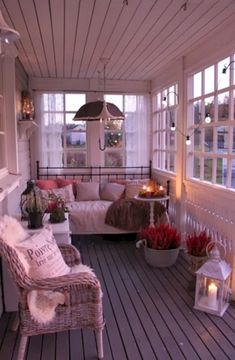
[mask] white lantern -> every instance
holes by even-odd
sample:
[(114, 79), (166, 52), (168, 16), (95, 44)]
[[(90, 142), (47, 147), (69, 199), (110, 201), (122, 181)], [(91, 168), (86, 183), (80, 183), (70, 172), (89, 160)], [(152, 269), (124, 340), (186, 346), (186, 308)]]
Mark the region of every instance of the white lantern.
[(222, 317), (229, 305), (229, 299), (231, 291), (230, 289), (231, 273), (232, 272), (231, 267), (227, 262), (221, 259), (220, 253), (216, 242), (214, 246), (209, 255), (209, 260), (204, 263), (196, 272), (196, 280), (195, 303), (194, 308), (199, 310), (213, 314)]

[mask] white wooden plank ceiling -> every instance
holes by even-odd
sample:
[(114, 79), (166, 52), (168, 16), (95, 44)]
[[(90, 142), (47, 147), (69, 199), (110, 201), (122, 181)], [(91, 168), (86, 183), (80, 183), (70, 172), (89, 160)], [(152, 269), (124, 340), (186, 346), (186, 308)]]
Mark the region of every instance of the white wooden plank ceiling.
[(103, 66), (101, 58), (109, 59), (106, 70), (107, 79), (124, 80), (151, 80), (162, 67), (186, 53), (206, 36), (228, 21), (230, 17), (235, 17), (235, 0), (104, 0), (0, 0), (0, 7), (7, 23), (18, 31), (21, 37), (16, 46), (19, 53), (19, 58), (29, 76), (33, 77), (54, 78), (73, 78), (88, 79), (97, 78)]

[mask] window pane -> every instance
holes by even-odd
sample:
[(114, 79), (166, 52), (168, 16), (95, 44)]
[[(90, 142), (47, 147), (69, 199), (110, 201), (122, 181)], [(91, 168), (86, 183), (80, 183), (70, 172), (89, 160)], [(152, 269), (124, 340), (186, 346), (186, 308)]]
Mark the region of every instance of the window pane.
[(64, 115), (66, 116), (66, 129), (69, 130), (74, 129), (72, 130), (82, 131), (86, 131), (86, 121), (75, 121), (71, 120), (71, 115), (69, 114)]
[(223, 73), (224, 66), (227, 66), (229, 64), (230, 60), (229, 56), (228, 58), (224, 59), (218, 63), (218, 89), (222, 89), (229, 86), (229, 79), (230, 73), (229, 69), (225, 72), (227, 73)]
[(85, 148), (86, 144), (86, 133), (82, 132), (67, 132), (66, 135), (66, 143), (67, 147), (72, 148)]
[(205, 94), (209, 93), (214, 91), (214, 65), (212, 66), (208, 67), (210, 68), (205, 69)]
[(108, 151), (104, 153), (105, 157), (105, 166), (113, 166), (111, 167), (119, 166), (123, 166), (123, 158), (121, 153), (119, 152), (114, 152)]
[(86, 101), (85, 94), (65, 94), (65, 111), (72, 111), (77, 112), (80, 107), (85, 104)]
[(46, 93), (44, 94), (43, 95), (43, 107), (45, 111), (63, 111), (64, 109), (64, 100), (63, 102), (64, 97), (63, 94), (50, 94)]
[(207, 128), (205, 129), (205, 133), (204, 150), (206, 152), (212, 152), (213, 150), (213, 129), (211, 128)]
[(200, 101), (196, 101), (193, 103), (194, 119), (194, 124), (198, 124), (200, 122), (201, 118), (201, 99)]
[(225, 127), (222, 126), (217, 128), (217, 149), (219, 153), (227, 153), (228, 151), (228, 145), (229, 141), (228, 128), (227, 126)]
[[(136, 102), (137, 100), (136, 96), (126, 95), (125, 97), (124, 95), (125, 105), (125, 112), (136, 112), (137, 110)], [(119, 107), (119, 108), (121, 111), (122, 105), (119, 101), (120, 105), (115, 104)]]
[(106, 130), (122, 131), (123, 125), (123, 120), (105, 120), (104, 126)]
[(233, 134), (232, 147), (232, 151), (234, 154), (235, 150), (235, 126), (233, 126), (232, 128)]
[(203, 150), (201, 148), (201, 131), (200, 129), (196, 129), (194, 133), (194, 149), (195, 151), (199, 151)]
[(85, 153), (81, 152), (74, 152), (70, 151), (65, 154), (66, 158), (66, 166), (70, 167), (74, 167), (85, 166), (86, 164), (86, 157)]
[(44, 126), (51, 127), (52, 129), (56, 129), (57, 132), (59, 128), (61, 130), (64, 123), (64, 114), (62, 113), (44, 113), (43, 116), (43, 120)]
[(209, 114), (211, 118), (211, 121), (215, 120), (214, 119), (214, 97), (209, 97), (205, 99), (205, 110), (204, 119), (208, 113)]
[(222, 185), (226, 185), (227, 175), (227, 159), (222, 158), (218, 158), (217, 160), (216, 175), (216, 183)]
[[(122, 112), (123, 110), (123, 96), (121, 95), (105, 95), (105, 99), (107, 103), (108, 102), (115, 104)], [(130, 99), (129, 104), (129, 106), (131, 106), (130, 103), (131, 103), (131, 99)], [(127, 101), (129, 100), (128, 98)], [(131, 98), (131, 96), (129, 97)]]
[(118, 132), (106, 132), (105, 135), (105, 146), (110, 147), (108, 148), (113, 147), (118, 148), (122, 147), (122, 133)]
[(193, 176), (194, 178), (198, 178), (199, 180), (200, 176), (200, 159), (198, 157), (194, 157), (194, 161)]
[(231, 187), (234, 188), (235, 188), (235, 159), (234, 159), (231, 161), (232, 165), (232, 171), (231, 178), (232, 176), (231, 181)]
[(200, 72), (196, 74), (193, 77), (193, 97), (197, 97), (201, 95), (202, 79), (202, 73)]
[(172, 172), (175, 172), (175, 156), (176, 155), (172, 154), (170, 156), (170, 169), (168, 169)]
[(229, 118), (229, 93), (227, 92), (218, 95), (218, 120), (221, 121), (228, 120)]
[(210, 181), (211, 183), (212, 179), (212, 159), (210, 158), (205, 158), (204, 163), (204, 180), (206, 181)]

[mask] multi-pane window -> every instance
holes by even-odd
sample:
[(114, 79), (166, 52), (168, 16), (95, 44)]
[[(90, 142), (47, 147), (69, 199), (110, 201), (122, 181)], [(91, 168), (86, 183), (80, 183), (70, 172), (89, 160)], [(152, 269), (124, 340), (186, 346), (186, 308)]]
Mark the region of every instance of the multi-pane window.
[(106, 148), (104, 152), (104, 164), (107, 166), (129, 166), (144, 165), (148, 163), (149, 152), (148, 147), (148, 133), (149, 129), (148, 114), (148, 103), (146, 95), (132, 95), (116, 94), (114, 95), (110, 94), (105, 96), (105, 100), (114, 104), (124, 113), (125, 120), (114, 120), (106, 121), (104, 128), (104, 135)]
[[(104, 126), (104, 141), (105, 147), (104, 158), (104, 162), (105, 166), (125, 166), (125, 134), (123, 120), (110, 120), (106, 119)], [(120, 110), (120, 111), (124, 112), (124, 95), (113, 95), (105, 95), (105, 100), (116, 105)]]
[(170, 87), (163, 90), (154, 95), (153, 100), (153, 167), (159, 169), (171, 172), (176, 172), (176, 138), (175, 131), (170, 130), (177, 128), (177, 113), (176, 109), (178, 103), (177, 86), (176, 84)]
[(42, 142), (41, 147), (44, 166), (67, 166), (69, 167), (86, 166), (86, 151), (87, 147), (86, 134), (86, 121), (73, 121), (73, 118), (76, 112), (85, 102), (85, 94), (63, 93), (44, 93), (42, 96), (42, 101), (41, 112), (42, 110), (41, 129), (42, 133), (41, 140)]
[[(188, 148), (187, 161), (187, 176), (230, 188), (235, 188), (235, 105), (234, 101), (235, 95), (234, 61), (234, 56), (226, 58), (211, 66), (189, 77), (188, 82), (189, 95), (188, 98), (188, 127), (187, 132), (190, 136), (191, 140), (191, 144)], [(207, 115), (211, 118), (211, 122), (207, 123), (204, 121)]]

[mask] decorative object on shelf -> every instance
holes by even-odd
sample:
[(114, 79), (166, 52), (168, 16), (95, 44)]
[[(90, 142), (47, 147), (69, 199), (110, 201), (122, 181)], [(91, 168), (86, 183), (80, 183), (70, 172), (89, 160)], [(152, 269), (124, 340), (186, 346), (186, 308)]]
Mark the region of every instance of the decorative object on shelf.
[[(105, 120), (124, 120), (124, 115), (116, 105), (105, 101), (106, 100), (99, 100), (87, 103), (81, 107), (79, 109), (72, 120), (77, 121), (100, 121), (101, 125)], [(106, 67), (109, 60), (110, 59), (104, 58), (99, 59), (103, 63), (104, 83), (104, 95), (106, 90)], [(99, 150), (103, 151), (106, 149), (106, 145), (101, 146), (101, 140), (99, 137)]]
[(10, 44), (10, 43), (14, 42), (20, 38), (20, 33), (15, 30), (9, 27), (5, 20), (4, 20), (1, 9), (0, 12), (0, 55), (2, 52), (1, 46), (2, 42), (6, 44)]
[(190, 269), (191, 273), (195, 275), (195, 272), (208, 260), (207, 249), (208, 245), (209, 247), (209, 251), (212, 249), (213, 245), (211, 242), (211, 236), (206, 233), (206, 231), (201, 231), (200, 233), (192, 232), (194, 233), (188, 235), (186, 239), (186, 243), (187, 253), (189, 257), (190, 263)]
[(23, 91), (22, 92), (22, 119), (25, 120), (33, 120), (34, 116), (34, 107), (33, 102), (30, 95), (29, 91), (25, 90)]
[(143, 186), (140, 191), (138, 195), (139, 197), (148, 198), (162, 198), (166, 196), (166, 192), (163, 186), (162, 185), (158, 185), (154, 180), (149, 180), (148, 184)]
[(47, 209), (48, 201), (41, 196), (40, 191), (37, 191), (37, 190), (33, 181), (28, 181), (26, 190), (22, 193), (20, 207), (21, 205), (22, 218), (24, 215), (24, 220), (25, 218), (25, 214), (27, 214), (28, 226), (28, 228), (32, 229), (36, 229), (42, 227), (43, 225), (42, 220), (43, 222), (43, 217), (46, 210)]
[(144, 255), (146, 260), (148, 264), (154, 267), (168, 267), (173, 265), (176, 261), (178, 256), (181, 243), (181, 236), (177, 229), (168, 224), (162, 224), (157, 226), (144, 228), (140, 234), (141, 239), (136, 244), (137, 249), (142, 245), (144, 248)]
[[(231, 292), (230, 286), (232, 269), (230, 265), (226, 261), (221, 258), (220, 252), (218, 246), (219, 245), (223, 248), (225, 257), (225, 247), (221, 243), (215, 242), (210, 242), (207, 247), (207, 251), (209, 259), (196, 271), (196, 280), (195, 303), (194, 307), (195, 309), (210, 313), (219, 316), (223, 316), (229, 305), (229, 300)], [(213, 247), (209, 253), (208, 249), (212, 244)]]

